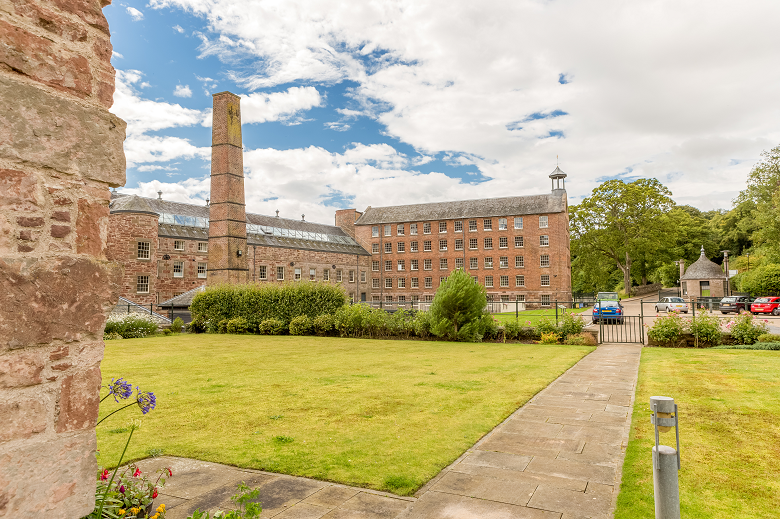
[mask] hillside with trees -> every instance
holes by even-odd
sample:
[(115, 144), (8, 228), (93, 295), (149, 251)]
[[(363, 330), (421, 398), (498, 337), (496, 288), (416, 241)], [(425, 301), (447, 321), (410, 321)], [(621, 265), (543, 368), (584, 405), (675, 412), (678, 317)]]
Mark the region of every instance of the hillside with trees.
[(625, 287), (661, 283), (666, 287), (675, 287), (679, 282), (679, 269), (675, 261), (683, 258), (688, 266), (698, 258), (703, 245), (707, 258), (722, 265), (724, 249), (729, 251), (729, 268), (740, 272), (732, 281), (733, 290), (755, 294), (780, 292), (780, 145), (762, 153), (762, 158), (750, 172), (746, 187), (734, 201), (731, 209), (703, 211), (691, 206), (674, 204), (671, 190), (655, 179), (639, 179), (632, 182), (609, 180), (603, 183), (578, 205), (570, 207), (572, 266), (572, 290), (577, 293), (610, 290), (625, 291)]

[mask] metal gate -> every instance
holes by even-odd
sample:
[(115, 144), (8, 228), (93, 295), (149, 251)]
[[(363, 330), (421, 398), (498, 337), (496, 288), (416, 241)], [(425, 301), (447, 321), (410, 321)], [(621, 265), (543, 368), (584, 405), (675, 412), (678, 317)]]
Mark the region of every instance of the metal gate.
[(644, 343), (644, 320), (643, 315), (637, 316), (628, 316), (624, 315), (619, 318), (607, 318), (599, 319), (599, 343)]

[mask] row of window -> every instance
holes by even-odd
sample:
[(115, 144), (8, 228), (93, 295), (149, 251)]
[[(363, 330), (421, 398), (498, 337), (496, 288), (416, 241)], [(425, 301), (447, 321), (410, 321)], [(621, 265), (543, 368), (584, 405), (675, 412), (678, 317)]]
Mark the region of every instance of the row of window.
[[(485, 237), (483, 240), (483, 249), (488, 250), (493, 249), (494, 242), (492, 237)], [(454, 250), (459, 251), (464, 250), (465, 239), (454, 239)], [(539, 235), (539, 247), (549, 247), (549, 235)], [(514, 236), (514, 248), (524, 248), (524, 236)], [(423, 240), (423, 252), (432, 252), (433, 248), (433, 240)], [(438, 245), (438, 251), (447, 251), (449, 244), (448, 239), (440, 239)], [(478, 238), (472, 238), (468, 240), (469, 250), (478, 250)], [(509, 241), (509, 237), (500, 237), (498, 247), (502, 249), (508, 248)], [(406, 242), (399, 242), (396, 242), (396, 253), (402, 253), (406, 252)], [(419, 241), (410, 241), (409, 246), (409, 252), (419, 252)], [(384, 254), (389, 254), (393, 252), (393, 246), (392, 242), (385, 242), (383, 249)], [(372, 243), (372, 253), (377, 254), (380, 252), (380, 243)]]
[[(151, 243), (148, 241), (137, 241), (137, 259), (142, 260), (147, 260), (151, 259)], [(174, 250), (179, 251), (185, 251), (185, 240), (174, 240)], [(208, 242), (198, 242), (197, 247), (197, 252), (208, 252)]]
[[(384, 278), (384, 288), (389, 289), (396, 288), (403, 289), (407, 288), (407, 282), (406, 278)], [(510, 275), (502, 275), (498, 277), (498, 287), (505, 288), (510, 286)], [(484, 286), (488, 288), (494, 288), (495, 277), (491, 275), (485, 275), (483, 279)], [(525, 287), (525, 275), (516, 275), (514, 281), (514, 287)], [(540, 278), (540, 286), (545, 287), (550, 287), (550, 275), (542, 275)], [(416, 277), (412, 277), (409, 281), (409, 288), (420, 288), (420, 278)], [(422, 287), (428, 289), (433, 287), (433, 277), (424, 277)], [(381, 289), (381, 282), (379, 278), (372, 278), (372, 289)], [(479, 282), (478, 276), (472, 276), (475, 283)], [(444, 282), (447, 277), (440, 277), (440, 283)]]
[[(550, 255), (545, 254), (539, 256), (539, 266), (545, 268), (551, 266)], [(483, 269), (494, 269), (494, 257), (485, 257), (483, 260)], [(509, 256), (501, 256), (498, 260), (498, 268), (509, 268)], [(515, 256), (514, 261), (515, 268), (525, 268), (524, 256)], [(449, 267), (449, 258), (439, 258), (439, 270), (447, 270)], [(472, 257), (467, 259), (469, 260), (469, 269), (479, 269), (479, 258)], [(409, 266), (411, 271), (415, 271), (419, 270), (420, 263), (418, 259), (410, 259)], [(396, 261), (396, 270), (401, 271), (406, 271), (406, 260), (401, 259)], [(432, 270), (433, 263), (433, 259), (423, 259), (423, 270)], [(463, 269), (465, 264), (465, 258), (455, 258), (455, 269)], [(393, 264), (392, 260), (384, 260), (384, 271), (388, 272), (393, 270)], [(372, 260), (372, 271), (376, 272), (380, 271), (380, 261), (376, 260)]]
[[(501, 294), (498, 300), (501, 302), (513, 302), (511, 301), (525, 302), (527, 297), (523, 294), (513, 296), (509, 294)], [(406, 295), (402, 295), (394, 296), (390, 294), (384, 295), (384, 301), (390, 303), (394, 302), (403, 303), (407, 302), (407, 298)], [(422, 300), (426, 302), (432, 302), (434, 295), (420, 295), (414, 294), (410, 296), (410, 302), (418, 302)], [(542, 294), (540, 297), (541, 306), (549, 306), (551, 303), (551, 295), (547, 294)], [(380, 295), (372, 295), (372, 302), (380, 302)], [(488, 294), (488, 301), (493, 302), (494, 300), (492, 296)]]
[[(484, 218), (482, 221), (482, 231), (493, 231), (493, 218)], [(469, 219), (467, 224), (469, 233), (478, 231), (478, 219)], [(524, 222), (523, 217), (515, 217), (513, 220), (513, 229), (523, 229)], [(457, 220), (453, 222), (453, 228), (454, 232), (463, 232), (464, 228), (464, 221)], [(508, 218), (498, 218), (498, 230), (508, 230)], [(406, 233), (406, 224), (396, 224), (396, 236), (404, 236)], [(548, 216), (538, 216), (539, 228), (548, 228)], [(432, 225), (429, 221), (422, 224), (422, 234), (431, 234), (432, 230)], [(438, 233), (444, 233), (448, 232), (448, 222), (442, 221), (438, 223)], [(412, 223), (407, 225), (409, 226), (409, 235), (418, 235), (418, 223)], [(392, 224), (385, 224), (383, 227), (384, 236), (392, 236)], [(372, 237), (378, 237), (380, 232), (380, 225), (372, 226)]]
[[(268, 280), (268, 266), (262, 265), (258, 267), (258, 279), (263, 281)], [(305, 269), (297, 267), (293, 269), (293, 279), (297, 281), (302, 279), (305, 274)], [(285, 280), (285, 266), (276, 266), (276, 280), (281, 281)], [(338, 268), (335, 272), (335, 282), (341, 282), (345, 280), (344, 271)], [(317, 268), (308, 268), (308, 279), (314, 281), (317, 277)], [(351, 284), (355, 282), (356, 270), (349, 270), (346, 277)], [(331, 281), (331, 273), (329, 269), (323, 269), (323, 281)], [(366, 283), (366, 271), (360, 271), (360, 282)]]

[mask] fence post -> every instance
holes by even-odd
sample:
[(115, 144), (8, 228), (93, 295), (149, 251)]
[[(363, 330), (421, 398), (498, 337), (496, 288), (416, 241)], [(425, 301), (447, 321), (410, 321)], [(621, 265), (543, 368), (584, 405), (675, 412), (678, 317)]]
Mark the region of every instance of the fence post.
[(516, 320), (519, 320), (519, 302), (517, 299), (517, 295), (515, 299), (516, 313)]
[[(644, 346), (644, 326), (643, 307), (643, 301), (644, 300), (640, 299), (640, 334), (641, 342)], [(660, 295), (660, 290), (659, 293)], [(659, 300), (660, 302), (660, 297)]]
[(696, 316), (696, 301), (694, 300), (692, 300), (692, 317), (695, 318)]
[(558, 325), (558, 302), (557, 297), (555, 301), (554, 300), (555, 308), (555, 316), (556, 328)]

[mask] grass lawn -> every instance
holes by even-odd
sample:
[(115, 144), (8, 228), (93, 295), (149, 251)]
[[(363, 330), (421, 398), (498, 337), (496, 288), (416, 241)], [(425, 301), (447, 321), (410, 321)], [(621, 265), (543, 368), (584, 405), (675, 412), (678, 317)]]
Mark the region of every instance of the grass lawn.
[[(157, 395), (157, 408), (147, 415), (128, 448), (127, 460), (144, 458), (154, 452), (333, 481), (410, 495), (521, 405), (594, 348), (590, 347), (418, 341), (390, 341), (311, 337), (212, 335), (203, 334), (141, 339), (107, 341), (102, 369), (104, 380), (120, 376)], [(115, 466), (128, 436), (124, 429), (130, 418), (137, 418), (141, 412), (134, 407), (106, 420), (97, 430), (101, 465)], [(109, 398), (101, 410), (101, 417), (118, 406)]]
[[(630, 440), (627, 450), (615, 519), (653, 519), (654, 511), (651, 447), (655, 443), (650, 419), (649, 397), (654, 395), (671, 396), (677, 402), (680, 416), (681, 470), (679, 474), (682, 518), (777, 518), (780, 508), (780, 351), (671, 349), (644, 348), (642, 354)], [(674, 430), (660, 436), (662, 444), (674, 446)]]
[[(555, 320), (555, 309), (549, 309), (527, 310), (519, 312), (519, 321), (522, 326), (535, 326), (538, 321), (544, 317)], [(492, 314), (500, 323), (504, 324), (508, 322), (515, 321), (516, 317), (515, 312)], [(579, 314), (591, 309), (589, 307), (583, 308), (565, 309), (566, 313), (573, 314)], [(559, 309), (558, 314), (560, 319), (563, 314), (563, 310)]]

